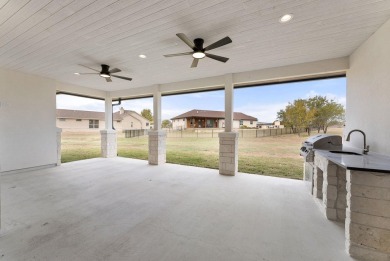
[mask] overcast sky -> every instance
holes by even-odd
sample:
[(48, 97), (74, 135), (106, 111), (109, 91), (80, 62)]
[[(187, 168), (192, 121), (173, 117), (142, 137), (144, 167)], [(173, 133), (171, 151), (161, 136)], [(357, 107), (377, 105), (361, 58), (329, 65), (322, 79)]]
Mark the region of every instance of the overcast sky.
[[(279, 110), (284, 108), (288, 103), (300, 98), (308, 98), (317, 95), (326, 96), (346, 106), (346, 78), (334, 78), (330, 79), (270, 85), (265, 86), (235, 89), (234, 94), (234, 111), (244, 113), (257, 118), (262, 122), (272, 122), (276, 119), (276, 115)], [(223, 91), (208, 92), (178, 95), (162, 97), (162, 119), (169, 119), (192, 109), (207, 110), (224, 110), (224, 97)], [(97, 100), (65, 95), (57, 95), (57, 108), (62, 109), (86, 110), (95, 111), (104, 111), (104, 101)], [(152, 109), (153, 105), (152, 98), (123, 101), (121, 106), (128, 110), (133, 110), (139, 112), (143, 109)], [(116, 111), (120, 109), (120, 105), (113, 110)]]

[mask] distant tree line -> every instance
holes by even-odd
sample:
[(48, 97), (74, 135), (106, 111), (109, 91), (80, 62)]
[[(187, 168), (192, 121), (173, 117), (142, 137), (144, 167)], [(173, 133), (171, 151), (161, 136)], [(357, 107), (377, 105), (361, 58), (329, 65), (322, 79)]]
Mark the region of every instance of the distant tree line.
[(329, 100), (324, 96), (317, 96), (307, 99), (298, 99), (288, 104), (284, 110), (280, 110), (277, 114), (277, 117), (285, 127), (291, 128), (294, 133), (299, 133), (303, 128), (309, 135), (313, 129), (319, 132), (323, 129), (323, 133), (327, 133), (328, 127), (335, 125), (343, 124), (344, 120), (344, 109), (342, 105), (331, 99)]

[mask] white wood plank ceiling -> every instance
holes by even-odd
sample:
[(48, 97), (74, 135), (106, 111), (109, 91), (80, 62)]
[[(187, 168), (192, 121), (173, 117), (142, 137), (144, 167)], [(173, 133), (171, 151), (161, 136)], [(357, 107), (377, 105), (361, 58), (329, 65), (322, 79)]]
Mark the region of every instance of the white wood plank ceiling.
[[(190, 0), (0, 0), (0, 67), (43, 76), (78, 85), (110, 91), (206, 77), (244, 71), (254, 70), (346, 56), (350, 54), (385, 22), (390, 18), (390, 0)], [(175, 33), (184, 33), (191, 39), (199, 37), (205, 39), (205, 46), (226, 36), (232, 39), (233, 43), (209, 52), (231, 58), (226, 64), (206, 58), (200, 61), (197, 68), (190, 68), (192, 56), (165, 58), (164, 54), (192, 51), (189, 47), (176, 37)], [(97, 75), (76, 76), (74, 72), (92, 72), (78, 64), (100, 69), (102, 63), (122, 69), (121, 75), (134, 78), (132, 82), (114, 78), (112, 83), (107, 83)], [(286, 13), (291, 13), (295, 16), (289, 23), (283, 24), (279, 23), (279, 18)], [(138, 58), (139, 54), (146, 54), (146, 59)]]

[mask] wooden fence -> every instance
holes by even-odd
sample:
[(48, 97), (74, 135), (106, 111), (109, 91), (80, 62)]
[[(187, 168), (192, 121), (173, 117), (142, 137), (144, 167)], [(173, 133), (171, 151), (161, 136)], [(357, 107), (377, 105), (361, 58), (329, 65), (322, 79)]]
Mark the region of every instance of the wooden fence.
[[(178, 130), (166, 129), (167, 135), (168, 138), (172, 137), (177, 138), (185, 138), (189, 137), (196, 138), (218, 138), (218, 133), (223, 132), (223, 129), (194, 129)], [(275, 128), (273, 129), (240, 129), (235, 131), (239, 133), (239, 138), (259, 138), (263, 137), (276, 136), (290, 134), (294, 134), (291, 128)]]
[(125, 138), (129, 138), (138, 137), (142, 136), (147, 135), (148, 131), (149, 130), (143, 129), (137, 129), (133, 130), (123, 130), (124, 135), (125, 133)]

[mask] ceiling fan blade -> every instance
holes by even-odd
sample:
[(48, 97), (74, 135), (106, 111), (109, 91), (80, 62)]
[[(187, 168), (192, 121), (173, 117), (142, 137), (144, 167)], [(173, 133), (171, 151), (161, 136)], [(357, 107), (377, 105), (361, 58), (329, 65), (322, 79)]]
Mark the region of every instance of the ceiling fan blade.
[(133, 78), (123, 77), (124, 76), (111, 75), (111, 77), (114, 77), (126, 80), (131, 81), (132, 79)]
[(101, 72), (100, 71), (86, 66), (81, 64), (78, 64), (81, 66), (89, 69), (97, 72)]
[(224, 63), (228, 61), (230, 59), (228, 58), (216, 55), (210, 54), (205, 53), (206, 56), (212, 59), (222, 62), (224, 62)]
[(192, 63), (191, 68), (196, 68), (198, 64), (199, 59), (195, 58), (194, 58)]
[(76, 73), (79, 75), (85, 75), (92, 74), (96, 75), (100, 73)]
[(121, 72), (121, 70), (117, 68), (114, 68), (108, 71), (111, 73), (116, 73)]
[(194, 53), (192, 52), (184, 52), (186, 53), (181, 53), (171, 54), (163, 55), (166, 57), (170, 57), (179, 56), (190, 55)]
[(193, 49), (195, 48), (195, 44), (183, 33), (179, 33), (177, 34), (176, 34), (182, 41), (186, 43), (189, 47)]
[(112, 82), (111, 78), (109, 77), (104, 78), (106, 79), (106, 82)]
[(229, 37), (228, 37), (226, 37), (222, 39), (212, 44), (211, 44), (205, 48), (205, 51), (211, 50), (225, 45), (233, 42), (232, 41)]

